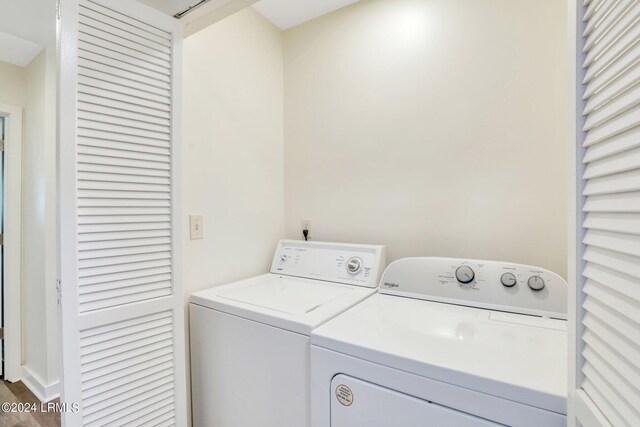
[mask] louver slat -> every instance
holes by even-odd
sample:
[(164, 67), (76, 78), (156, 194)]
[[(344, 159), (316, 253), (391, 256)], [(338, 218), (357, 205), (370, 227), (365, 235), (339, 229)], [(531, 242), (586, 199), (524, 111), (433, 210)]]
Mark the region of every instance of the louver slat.
[(600, 177), (588, 179), (583, 193), (585, 196), (602, 195), (618, 193), (631, 192), (640, 190), (640, 169), (634, 169), (627, 171), (612, 175), (607, 175)]
[(610, 175), (633, 170), (637, 168), (637, 164), (640, 163), (640, 148), (635, 148), (637, 149), (630, 150), (600, 159), (589, 162), (583, 177), (587, 179)]
[[(114, 10), (108, 6), (109, 2), (105, 3), (107, 6), (95, 1), (92, 1), (84, 3), (80, 11), (80, 15), (91, 15), (108, 24), (110, 29), (119, 29), (133, 35), (138, 35), (144, 38), (166, 47), (170, 53), (171, 45), (171, 35), (166, 31), (157, 27)], [(150, 45), (151, 48), (158, 49), (162, 48), (155, 45)]]
[(621, 233), (613, 233), (594, 230), (589, 230), (585, 236), (584, 243), (589, 246), (600, 247), (598, 248), (608, 249), (625, 254), (628, 254), (640, 258), (640, 236)]
[(638, 0), (623, 0), (615, 2), (610, 2), (612, 6), (608, 9), (608, 13), (599, 20), (593, 19), (589, 20), (588, 24), (585, 29), (583, 35), (588, 37), (587, 41), (583, 49), (584, 52), (588, 51), (595, 43), (601, 39), (603, 35), (607, 33), (616, 23)]
[(624, 132), (640, 126), (640, 106), (636, 105), (620, 114), (611, 118), (592, 129), (590, 129), (585, 138), (584, 145), (586, 147), (590, 147), (601, 142), (605, 142), (606, 140)]
[(595, 15), (596, 10), (600, 8), (604, 2), (604, 0), (592, 0), (588, 6), (584, 16), (582, 20), (586, 21), (588, 20)]
[[(634, 27), (640, 17), (638, 10), (632, 8), (629, 12), (622, 17), (610, 31), (603, 35), (603, 37), (589, 49), (585, 60), (584, 67), (593, 63), (595, 59), (610, 53), (611, 52), (616, 53), (618, 50), (623, 49), (638, 35), (637, 28)], [(610, 4), (611, 2), (605, 2)]]
[(79, 137), (78, 142), (79, 146), (86, 147), (93, 147), (118, 150), (135, 152), (139, 153), (158, 154), (166, 156), (170, 156), (170, 152), (169, 148), (162, 147), (148, 144), (122, 142), (111, 140), (106, 140), (97, 138), (83, 137)]
[(584, 223), (584, 227), (588, 229), (617, 232), (623, 232), (627, 234), (640, 235), (640, 214), (618, 213), (589, 213)]
[(640, 61), (636, 61), (632, 66), (616, 76), (611, 80), (604, 82), (604, 86), (601, 87), (598, 92), (591, 95), (583, 111), (583, 114), (588, 114), (605, 105), (609, 104), (618, 97), (626, 96), (625, 92), (637, 85), (640, 81), (634, 73), (636, 68), (640, 66)]
[(590, 52), (585, 61), (584, 65), (588, 70), (584, 77), (587, 82), (594, 76), (602, 72), (613, 61), (620, 56), (625, 54), (625, 52), (638, 43), (640, 31), (637, 19), (630, 23), (628, 28), (618, 33), (619, 37), (612, 40), (600, 54), (600, 56)]
[(640, 213), (640, 192), (627, 192), (623, 193), (617, 193), (595, 196), (590, 196), (582, 209), (586, 212), (623, 212)]
[[(84, 34), (84, 39), (93, 43), (102, 45), (108, 48), (117, 47), (123, 53), (135, 56), (138, 53), (145, 55), (151, 63), (157, 60), (164, 61), (165, 64), (171, 61), (170, 49), (157, 43), (151, 42), (144, 38), (139, 36), (140, 33), (135, 34), (119, 31), (110, 27), (95, 19), (88, 19), (84, 22), (81, 20), (79, 27), (79, 31)], [(87, 15), (89, 18), (99, 16), (88, 11)], [(104, 41), (109, 42), (104, 45)], [(102, 28), (94, 28), (97, 26)]]
[(634, 127), (624, 132), (620, 133), (587, 148), (584, 158), (585, 162), (589, 163), (593, 161), (601, 159), (605, 157), (623, 152), (640, 146), (640, 127)]
[(95, 122), (103, 124), (108, 124), (154, 132), (161, 133), (160, 139), (165, 139), (170, 129), (168, 124), (160, 124), (152, 123), (140, 118), (135, 118), (130, 115), (126, 117), (120, 117), (113, 114), (105, 114), (97, 112), (89, 104), (84, 111), (79, 111), (78, 117), (84, 121), (91, 122)]

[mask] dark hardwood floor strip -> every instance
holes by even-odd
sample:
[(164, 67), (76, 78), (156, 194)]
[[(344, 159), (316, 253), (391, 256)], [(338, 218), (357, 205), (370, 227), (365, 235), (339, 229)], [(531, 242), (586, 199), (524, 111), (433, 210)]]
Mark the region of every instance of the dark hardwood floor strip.
[[(60, 414), (56, 412), (43, 412), (39, 411), (41, 402), (37, 398), (22, 382), (11, 383), (6, 381), (0, 380), (0, 403), (12, 403), (35, 404), (38, 409), (34, 412), (11, 412), (9, 413), (0, 411), (0, 427), (60, 427), (61, 423)], [(56, 399), (51, 402), (59, 403), (59, 399)]]

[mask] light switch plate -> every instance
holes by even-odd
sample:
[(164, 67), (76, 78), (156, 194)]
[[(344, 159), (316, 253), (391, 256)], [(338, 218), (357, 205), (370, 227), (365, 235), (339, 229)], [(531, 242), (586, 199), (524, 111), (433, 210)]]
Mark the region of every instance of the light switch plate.
[(203, 215), (189, 215), (190, 229), (190, 239), (193, 240), (203, 239), (204, 235), (203, 224)]

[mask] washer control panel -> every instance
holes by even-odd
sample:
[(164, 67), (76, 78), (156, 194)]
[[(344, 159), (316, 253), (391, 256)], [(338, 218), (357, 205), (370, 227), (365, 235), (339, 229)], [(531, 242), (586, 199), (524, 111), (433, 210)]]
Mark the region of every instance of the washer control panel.
[(374, 288), (378, 286), (380, 276), (385, 266), (385, 246), (302, 241), (292, 240), (283, 240), (278, 243), (272, 264), (271, 273), (356, 285)]
[(386, 269), (381, 280), (379, 292), (383, 293), (484, 308), (563, 319), (567, 318), (567, 284), (560, 276), (543, 268), (513, 263), (449, 258), (406, 258), (395, 261)]

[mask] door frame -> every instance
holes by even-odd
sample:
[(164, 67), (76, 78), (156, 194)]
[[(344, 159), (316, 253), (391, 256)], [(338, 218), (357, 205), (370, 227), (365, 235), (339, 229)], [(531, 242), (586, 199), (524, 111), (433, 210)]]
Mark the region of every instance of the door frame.
[(0, 104), (0, 116), (4, 116), (6, 125), (4, 193), (5, 197), (4, 210), (5, 225), (4, 242), (4, 266), (3, 270), (4, 290), (4, 297), (3, 311), (5, 323), (4, 330), (5, 365), (4, 370), (4, 379), (11, 382), (20, 381), (22, 374), (21, 304), (21, 241), (22, 237), (21, 220), (21, 186), (22, 116), (22, 108), (12, 105)]
[(583, 33), (587, 24), (583, 20), (587, 7), (583, 1), (568, 0), (567, 19), (568, 27), (569, 55), (569, 143), (570, 147), (569, 166), (570, 173), (569, 192), (570, 198), (568, 222), (568, 283), (569, 287), (568, 302), (568, 381), (567, 426), (602, 427), (611, 425), (591, 399), (581, 388), (584, 377), (582, 370), (584, 359), (582, 352), (585, 344), (582, 339), (584, 328), (582, 322), (585, 312), (583, 305), (585, 298), (583, 290), (585, 279), (582, 274), (586, 264), (583, 258), (586, 246), (583, 242), (587, 230), (582, 226), (587, 216), (583, 209), (586, 198), (583, 193), (587, 181), (583, 177), (586, 168), (582, 160), (587, 150), (582, 146), (587, 133), (582, 130), (586, 119), (582, 113), (586, 103), (583, 99), (584, 86), (583, 81), (586, 71), (582, 68), (587, 54), (582, 50), (586, 41)]

